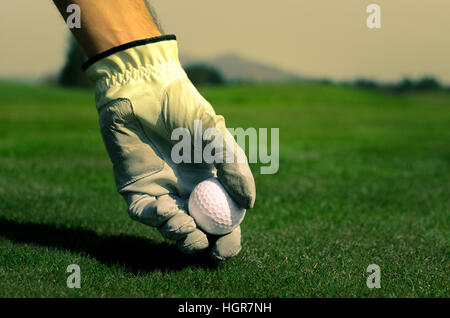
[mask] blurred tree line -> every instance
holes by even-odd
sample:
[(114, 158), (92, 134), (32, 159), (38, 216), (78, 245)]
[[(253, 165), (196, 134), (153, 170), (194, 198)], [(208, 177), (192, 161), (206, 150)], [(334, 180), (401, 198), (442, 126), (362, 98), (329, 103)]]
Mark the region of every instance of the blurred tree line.
[[(86, 88), (90, 86), (81, 67), (87, 58), (83, 51), (78, 44), (73, 36), (70, 36), (68, 51), (67, 51), (65, 64), (56, 78), (51, 81), (59, 85), (82, 88)], [(424, 77), (416, 80), (407, 78), (395, 83), (381, 83), (371, 79), (360, 78), (352, 82), (345, 82), (340, 84), (349, 85), (365, 89), (371, 89), (384, 90), (399, 93), (414, 91), (428, 91), (432, 90), (445, 89), (438, 80), (432, 77)], [(221, 85), (227, 83), (220, 70), (211, 65), (198, 63), (184, 67), (187, 74), (194, 85)], [(328, 79), (324, 79), (319, 81), (331, 84), (338, 84)]]
[(78, 44), (73, 36), (70, 36), (68, 50), (66, 54), (66, 58), (65, 63), (57, 77), (56, 81), (58, 85), (65, 86), (83, 88), (90, 87), (89, 83), (82, 69), (82, 65), (87, 59), (86, 55)]
[(405, 78), (398, 82), (394, 83), (380, 83), (376, 81), (369, 79), (363, 79), (365, 78), (355, 80), (352, 84), (357, 87), (368, 89), (375, 89), (386, 90), (399, 93), (413, 91), (427, 91), (443, 89), (444, 88), (440, 82), (436, 79), (430, 76), (426, 76), (416, 80), (408, 78)]

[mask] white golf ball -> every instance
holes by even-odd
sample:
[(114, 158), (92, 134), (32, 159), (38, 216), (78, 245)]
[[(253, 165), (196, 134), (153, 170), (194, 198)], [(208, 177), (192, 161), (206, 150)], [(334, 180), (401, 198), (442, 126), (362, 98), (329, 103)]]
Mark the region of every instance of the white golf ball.
[(239, 207), (227, 192), (217, 178), (211, 178), (201, 182), (195, 187), (190, 196), (188, 204), (189, 213), (194, 219), (199, 228), (210, 234), (223, 235), (231, 232), (241, 223), (245, 215), (246, 210)]

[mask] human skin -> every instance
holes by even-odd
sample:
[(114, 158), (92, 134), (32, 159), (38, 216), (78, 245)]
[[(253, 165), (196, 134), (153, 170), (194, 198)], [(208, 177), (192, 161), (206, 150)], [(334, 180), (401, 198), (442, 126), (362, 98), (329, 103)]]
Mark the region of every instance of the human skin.
[(81, 10), (81, 28), (72, 28), (71, 31), (88, 57), (92, 57), (111, 48), (133, 41), (162, 35), (149, 11), (144, 0), (57, 0), (53, 0), (56, 6), (63, 17), (66, 18), (70, 14), (65, 11), (70, 4), (75, 4), (79, 6)]
[[(54, 0), (61, 13), (67, 21), (67, 6), (74, 4), (79, 6), (81, 11), (81, 28), (72, 28), (73, 33), (86, 53), (91, 58), (86, 65), (86, 75), (94, 85), (101, 129), (104, 141), (113, 163), (118, 190), (126, 199), (130, 218), (158, 229), (164, 238), (175, 241), (182, 252), (192, 254), (211, 246), (212, 254), (218, 259), (223, 260), (236, 256), (241, 249), (241, 232), (239, 226), (230, 233), (215, 237), (209, 237), (197, 227), (193, 219), (188, 213), (186, 198), (195, 185), (217, 172), (217, 177), (237, 203), (248, 209), (253, 207), (256, 191), (253, 177), (247, 161), (243, 162), (236, 161), (203, 166), (177, 165), (171, 157), (171, 130), (178, 128), (193, 129), (191, 124), (200, 119), (206, 127), (219, 129), (223, 136), (228, 136), (223, 117), (215, 113), (212, 107), (193, 86), (179, 63), (177, 43), (173, 35), (162, 37), (149, 4), (143, 0)], [(234, 149), (237, 145), (231, 135), (230, 147)], [(146, 72), (151, 66), (154, 71), (148, 77)], [(112, 85), (102, 86), (106, 80)], [(110, 80), (114, 77), (127, 80)], [(123, 50), (123, 44), (128, 44), (127, 49)], [(223, 148), (219, 153), (227, 153)]]

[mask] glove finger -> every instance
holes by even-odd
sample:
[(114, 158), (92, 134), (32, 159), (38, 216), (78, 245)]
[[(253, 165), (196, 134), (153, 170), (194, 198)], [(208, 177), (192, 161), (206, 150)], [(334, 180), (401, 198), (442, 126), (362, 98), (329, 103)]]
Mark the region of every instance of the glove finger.
[(203, 232), (198, 229), (197, 229), (192, 232), (188, 234), (185, 238), (178, 240), (177, 244), (179, 249), (184, 253), (187, 254), (192, 254), (196, 252), (207, 248), (209, 244), (208, 241), (207, 236)]
[(185, 213), (181, 212), (172, 217), (166, 222), (161, 226), (158, 229), (164, 238), (172, 240), (178, 240), (184, 237), (188, 234), (192, 232), (196, 229), (196, 225), (192, 217)]
[[(228, 192), (238, 205), (248, 210), (254, 206), (256, 195), (256, 188), (254, 179), (244, 152), (241, 147), (237, 144), (231, 134), (227, 131), (225, 139), (226, 139), (225, 146), (225, 159), (223, 163), (216, 163), (217, 176)], [(232, 162), (228, 162), (228, 156), (232, 156)]]
[(239, 225), (237, 228), (230, 233), (225, 235), (218, 238), (212, 250), (213, 255), (220, 260), (225, 260), (235, 256), (240, 252), (241, 248), (241, 230)]
[(179, 213), (184, 213), (183, 206), (185, 205), (181, 199), (171, 195), (164, 195), (157, 198), (146, 194), (138, 193), (128, 194), (127, 199), (129, 214), (131, 218), (150, 226), (157, 227), (161, 226), (161, 225), (172, 217)]
[(202, 122), (204, 129), (211, 128), (215, 128), (222, 136), (221, 141), (213, 140), (216, 152), (216, 156), (221, 159), (220, 162), (215, 162), (215, 166), (217, 170), (217, 176), (226, 189), (239, 206), (246, 209), (251, 209), (254, 205), (256, 194), (256, 189), (255, 182), (246, 157), (245, 153), (242, 149), (236, 142), (234, 138), (226, 128), (224, 118), (207, 112), (203, 112), (202, 117)]

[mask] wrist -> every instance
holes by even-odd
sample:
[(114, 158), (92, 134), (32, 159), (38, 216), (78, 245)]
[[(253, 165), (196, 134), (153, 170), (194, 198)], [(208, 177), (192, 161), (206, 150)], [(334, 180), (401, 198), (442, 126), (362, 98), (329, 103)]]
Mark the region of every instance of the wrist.
[(179, 79), (186, 79), (187, 76), (180, 64), (178, 57), (178, 49), (175, 35), (166, 35), (158, 37), (130, 42), (108, 50), (92, 58), (84, 65), (85, 73), (89, 81), (93, 84), (96, 95), (96, 101), (97, 105), (102, 105), (112, 98), (119, 97), (118, 91), (126, 90), (130, 87), (128, 84), (132, 83), (132, 89), (139, 87), (146, 87), (146, 94), (150, 94), (148, 90), (154, 90), (156, 95), (160, 94), (162, 87), (166, 85), (170, 82)]
[(71, 30), (79, 43), (88, 57), (94, 56), (109, 49), (135, 40), (153, 37), (162, 35), (160, 31), (152, 18), (145, 1), (141, 0), (132, 1), (114, 0), (53, 0), (65, 19), (67, 15), (66, 9), (69, 4), (75, 4), (79, 6), (82, 15), (80, 28), (74, 28)]

